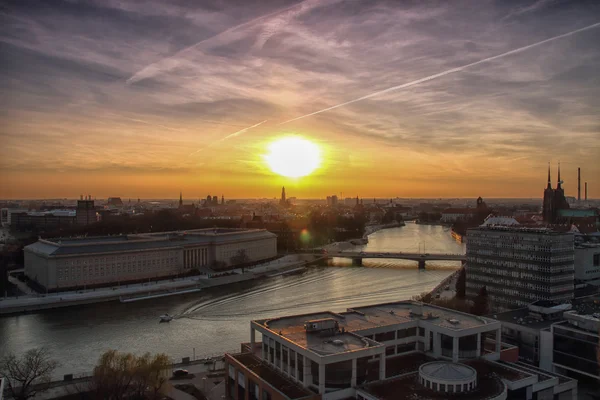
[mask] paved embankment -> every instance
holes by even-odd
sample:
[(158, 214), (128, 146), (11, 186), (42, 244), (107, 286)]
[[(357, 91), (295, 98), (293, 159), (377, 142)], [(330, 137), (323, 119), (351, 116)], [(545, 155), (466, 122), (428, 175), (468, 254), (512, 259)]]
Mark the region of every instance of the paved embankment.
[(188, 293), (192, 290), (201, 290), (259, 278), (279, 272), (297, 268), (315, 260), (319, 255), (288, 255), (273, 261), (255, 266), (248, 270), (234, 269), (232, 275), (220, 276), (212, 276), (204, 275), (138, 284), (115, 287), (100, 288), (93, 290), (54, 293), (45, 295), (29, 295), (0, 299), (0, 315), (26, 312), (111, 301), (117, 301), (121, 299), (135, 300), (163, 296), (167, 296)]

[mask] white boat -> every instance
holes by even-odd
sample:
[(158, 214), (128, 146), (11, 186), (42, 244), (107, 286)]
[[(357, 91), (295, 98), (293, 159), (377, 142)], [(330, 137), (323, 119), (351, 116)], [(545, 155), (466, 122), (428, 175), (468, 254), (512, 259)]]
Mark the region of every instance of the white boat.
[(170, 314), (165, 314), (158, 317), (160, 318), (160, 322), (169, 322), (175, 317), (168, 315)]

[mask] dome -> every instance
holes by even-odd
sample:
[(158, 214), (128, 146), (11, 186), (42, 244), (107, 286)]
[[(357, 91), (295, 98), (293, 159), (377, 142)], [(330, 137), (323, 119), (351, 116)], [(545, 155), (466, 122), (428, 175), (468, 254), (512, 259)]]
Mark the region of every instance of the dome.
[(440, 392), (464, 392), (472, 390), (476, 387), (477, 373), (475, 369), (469, 366), (463, 364), (444, 361), (434, 361), (420, 365), (419, 372), (419, 382), (428, 388)]

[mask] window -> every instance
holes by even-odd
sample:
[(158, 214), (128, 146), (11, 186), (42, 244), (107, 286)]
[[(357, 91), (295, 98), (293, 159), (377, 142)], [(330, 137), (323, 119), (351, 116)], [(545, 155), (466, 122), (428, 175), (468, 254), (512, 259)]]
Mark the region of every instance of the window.
[(596, 266), (600, 266), (600, 253), (593, 255), (593, 265)]

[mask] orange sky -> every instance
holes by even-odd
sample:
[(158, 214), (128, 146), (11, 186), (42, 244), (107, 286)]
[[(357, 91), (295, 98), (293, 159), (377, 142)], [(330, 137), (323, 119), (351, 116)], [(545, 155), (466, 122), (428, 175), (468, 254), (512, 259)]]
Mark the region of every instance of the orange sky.
[[(343, 193), (343, 197), (541, 197), (546, 183), (547, 162), (552, 161), (553, 186), (556, 181), (556, 165), (560, 160), (566, 195), (576, 196), (577, 166), (582, 168), (582, 181), (589, 181), (589, 198), (600, 198), (600, 89), (597, 78), (600, 62), (597, 20), (600, 4), (567, 4), (546, 8), (545, 2), (527, 9), (503, 2), (472, 2), (468, 15), (446, 3), (382, 4), (361, 3), (361, 12), (337, 0), (318, 2), (289, 1), (273, 5), (242, 2), (220, 11), (207, 7), (156, 2), (154, 8), (119, 2), (32, 7), (19, 1), (8, 7), (0, 31), (0, 46), (6, 62), (0, 63), (1, 106), (0, 121), (0, 198), (74, 198), (87, 193), (99, 198), (176, 198), (181, 190), (188, 200), (222, 194), (227, 198), (278, 197), (283, 184), (291, 197), (314, 198)], [(287, 135), (300, 135), (320, 145), (324, 162), (313, 175), (296, 180), (275, 176), (262, 160), (270, 142)]]

